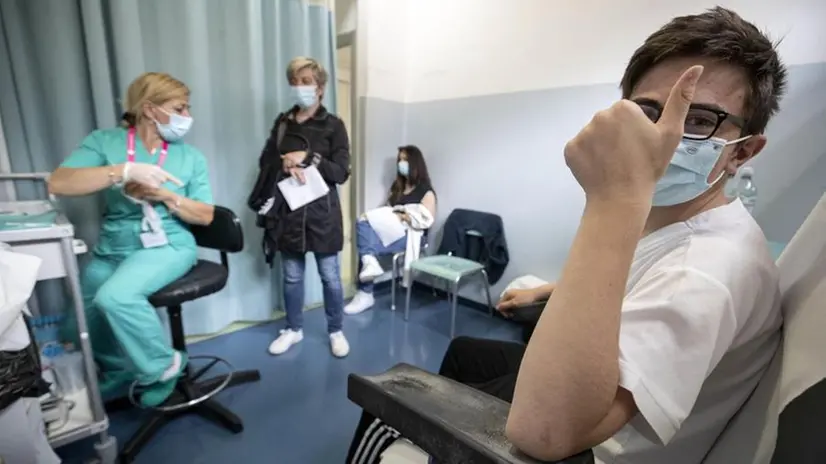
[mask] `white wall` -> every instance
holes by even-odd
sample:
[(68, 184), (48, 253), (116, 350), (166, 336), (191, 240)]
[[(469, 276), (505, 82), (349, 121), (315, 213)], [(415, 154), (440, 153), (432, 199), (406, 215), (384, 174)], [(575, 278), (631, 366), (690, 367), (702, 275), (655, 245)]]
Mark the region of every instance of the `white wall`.
[[(691, 2), (639, 0), (607, 1), (601, 0), (413, 0), (407, 5), (408, 74), (405, 101), (414, 102), (550, 88), (618, 82), (631, 55), (647, 36), (675, 16), (696, 13), (719, 4), (737, 11), (748, 20), (771, 32), (773, 38), (785, 37), (779, 49), (787, 65), (826, 61), (826, 0), (704, 0)], [(385, 40), (375, 46), (398, 54), (399, 48)], [(388, 0), (388, 12), (393, 13), (391, 5), (398, 1)]]
[(358, 172), (364, 180), (359, 192), (359, 212), (376, 207), (385, 199), (394, 174), (393, 165), (398, 148), (406, 140), (406, 106), (403, 102), (407, 86), (407, 9), (409, 0), (358, 0), (358, 26), (356, 30), (356, 62), (355, 67), (356, 91), (359, 98), (359, 131), (362, 135), (359, 147), (362, 165), (358, 166)]
[(359, 59), (359, 74), (364, 75), (363, 96), (398, 102), (404, 101), (407, 90), (407, 78), (409, 74), (409, 58), (408, 8), (418, 0), (359, 0), (358, 30), (359, 44), (358, 52), (365, 60)]

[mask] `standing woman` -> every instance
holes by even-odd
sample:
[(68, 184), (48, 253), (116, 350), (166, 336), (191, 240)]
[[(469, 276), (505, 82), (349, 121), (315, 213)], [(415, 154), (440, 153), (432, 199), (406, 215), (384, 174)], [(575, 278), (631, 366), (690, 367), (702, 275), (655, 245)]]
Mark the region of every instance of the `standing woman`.
[(212, 222), (214, 212), (206, 160), (197, 149), (180, 141), (193, 125), (189, 110), (189, 90), (184, 83), (165, 73), (145, 73), (133, 81), (128, 89), (125, 104), (126, 110), (120, 127), (93, 131), (49, 178), (49, 192), (56, 195), (79, 196), (102, 192), (106, 200), (99, 240), (82, 275), (82, 291), (95, 359), (101, 372), (101, 388), (104, 398), (119, 393), (134, 381), (146, 388), (139, 399), (145, 407), (157, 406), (168, 398), (187, 362), (185, 354), (174, 350), (167, 342), (163, 328), (155, 309), (147, 300), (150, 295), (182, 276), (196, 263), (198, 249), (188, 224), (206, 225)]
[(277, 248), (281, 253), (287, 326), (269, 346), (269, 352), (274, 355), (282, 354), (303, 339), (304, 276), (307, 252), (313, 252), (322, 283), (324, 303), (332, 354), (337, 357), (345, 357), (349, 352), (349, 345), (342, 331), (343, 298), (339, 254), (343, 247), (342, 211), (337, 186), (349, 179), (350, 169), (349, 141), (343, 121), (327, 111), (321, 103), (328, 80), (328, 73), (316, 60), (299, 56), (290, 62), (286, 72), (295, 106), (277, 118), (261, 155), (260, 165), (274, 166), (282, 171), (284, 176), (291, 176), (304, 183), (304, 169), (314, 165), (330, 189), (326, 195), (294, 211), (286, 211), (280, 221)]

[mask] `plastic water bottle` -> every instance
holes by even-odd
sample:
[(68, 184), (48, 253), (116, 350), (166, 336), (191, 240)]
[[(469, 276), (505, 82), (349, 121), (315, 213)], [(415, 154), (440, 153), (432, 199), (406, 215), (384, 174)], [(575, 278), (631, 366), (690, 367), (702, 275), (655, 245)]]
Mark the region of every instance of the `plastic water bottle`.
[(85, 387), (83, 356), (81, 352), (77, 351), (65, 351), (63, 347), (57, 347), (56, 351), (57, 355), (51, 358), (51, 366), (57, 382), (62, 394), (69, 395), (81, 390)]
[(45, 335), (48, 343), (58, 344), (59, 340), (59, 335), (57, 321), (57, 316), (46, 316)]
[(62, 350), (59, 346), (53, 345), (48, 345), (43, 348), (41, 352), (41, 358), (42, 378), (48, 383), (52, 385), (56, 385), (56, 377), (54, 371), (54, 362), (56, 357), (60, 355)]
[(737, 186), (736, 194), (748, 210), (752, 215), (757, 202), (758, 191), (753, 179), (754, 170), (751, 166), (747, 166), (742, 169)]

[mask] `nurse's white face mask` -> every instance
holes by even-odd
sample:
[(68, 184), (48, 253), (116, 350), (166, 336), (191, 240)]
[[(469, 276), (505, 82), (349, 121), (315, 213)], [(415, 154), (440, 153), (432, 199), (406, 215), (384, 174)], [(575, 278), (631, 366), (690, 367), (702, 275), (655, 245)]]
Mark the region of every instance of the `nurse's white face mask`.
[(170, 113), (158, 105), (158, 109), (169, 116), (169, 123), (163, 124), (156, 120), (154, 121), (161, 137), (168, 142), (176, 142), (182, 139), (189, 131), (193, 123), (193, 118), (189, 116), (185, 116), (177, 113)]

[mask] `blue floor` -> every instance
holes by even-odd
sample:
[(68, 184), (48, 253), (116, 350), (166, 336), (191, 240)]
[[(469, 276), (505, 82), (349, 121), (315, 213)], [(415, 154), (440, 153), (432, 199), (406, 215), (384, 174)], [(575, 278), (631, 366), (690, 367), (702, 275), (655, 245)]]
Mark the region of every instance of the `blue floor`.
[[(284, 326), (284, 320), (250, 328), (191, 345), (191, 355), (211, 353), (225, 358), (238, 369), (260, 369), (262, 378), (259, 383), (234, 387), (220, 394), (217, 398), (245, 421), (245, 431), (234, 435), (196, 416), (183, 417), (170, 424), (143, 449), (136, 462), (158, 464), (203, 464), (231, 462), (249, 464), (343, 464), (359, 411), (346, 397), (346, 380), (349, 373), (378, 373), (400, 362), (410, 363), (433, 371), (437, 370), (449, 342), (450, 311), (446, 301), (422, 292), (413, 299), (408, 324), (404, 321), (402, 308), (392, 313), (389, 309), (389, 295), (377, 297), (376, 307), (362, 314), (345, 317), (344, 331), (351, 345), (350, 356), (338, 360), (330, 354), (323, 309), (306, 312), (304, 341), (282, 356), (274, 357), (268, 354), (267, 346)], [(489, 318), (484, 312), (460, 306), (457, 312), (457, 334), (517, 341), (520, 334), (517, 326), (500, 318)], [(112, 414), (110, 430), (122, 446), (144, 417), (137, 410)], [(90, 442), (81, 442), (59, 451), (68, 464), (81, 463), (93, 456)]]

